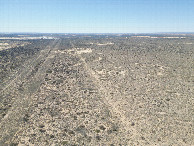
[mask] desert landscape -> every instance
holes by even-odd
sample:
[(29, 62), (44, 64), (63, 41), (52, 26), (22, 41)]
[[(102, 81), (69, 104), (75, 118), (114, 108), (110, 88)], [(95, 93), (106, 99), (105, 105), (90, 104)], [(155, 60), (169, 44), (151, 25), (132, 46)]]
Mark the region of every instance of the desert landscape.
[(141, 145), (149, 145), (168, 146), (172, 145), (183, 146), (189, 146), (194, 145), (193, 123), (194, 107), (194, 36), (191, 34), (152, 34), (132, 35), (104, 34), (99, 35), (91, 34), (59, 34), (34, 36), (29, 34), (26, 38), (22, 34), (13, 36), (5, 35), (0, 35), (0, 145), (26, 145), (111, 145), (109, 146), (124, 145), (134, 146)]

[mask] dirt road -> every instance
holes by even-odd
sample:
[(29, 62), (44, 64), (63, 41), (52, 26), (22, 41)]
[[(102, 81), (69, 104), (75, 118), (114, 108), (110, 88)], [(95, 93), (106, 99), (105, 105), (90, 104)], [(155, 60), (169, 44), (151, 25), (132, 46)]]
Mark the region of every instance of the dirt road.
[[(92, 47), (79, 48), (70, 41), (71, 47), (67, 49), (63, 44), (63, 39), (52, 40), (51, 44), (41, 51), (30, 60), (24, 63), (23, 68), (17, 73), (1, 87), (1, 103), (6, 103), (4, 115), (2, 116), (0, 126), (0, 145), (99, 145), (172, 145), (191, 145), (193, 136), (192, 131), (192, 112), (185, 109), (192, 109), (192, 101), (189, 102), (188, 96), (192, 96), (192, 83), (184, 81), (182, 76), (179, 78), (170, 77), (174, 69), (170, 65), (155, 58), (153, 53), (149, 53), (145, 56), (122, 50), (115, 50), (107, 49), (103, 50)], [(183, 83), (185, 88), (184, 93), (177, 90), (180, 86), (174, 81)], [(182, 109), (177, 110), (179, 105), (182, 100)], [(178, 71), (173, 74), (178, 76)], [(179, 71), (184, 72), (180, 67)], [(186, 69), (190, 69), (189, 64)]]

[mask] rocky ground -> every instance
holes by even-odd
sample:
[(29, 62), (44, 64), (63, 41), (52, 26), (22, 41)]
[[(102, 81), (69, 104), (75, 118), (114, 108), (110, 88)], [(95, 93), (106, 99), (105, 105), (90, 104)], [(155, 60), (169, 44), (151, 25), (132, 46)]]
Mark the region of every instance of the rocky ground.
[[(59, 39), (39, 42), (39, 48), (36, 52), (29, 55), (28, 59), (24, 58), (22, 63), (18, 64), (15, 70), (9, 70), (9, 74), (2, 77), (1, 93), (0, 120), (0, 145), (165, 145), (194, 145), (193, 125), (194, 69), (194, 56), (193, 39), (158, 39), (136, 38), (84, 38), (83, 37), (71, 39)], [(17, 54), (14, 56), (21, 56)]]

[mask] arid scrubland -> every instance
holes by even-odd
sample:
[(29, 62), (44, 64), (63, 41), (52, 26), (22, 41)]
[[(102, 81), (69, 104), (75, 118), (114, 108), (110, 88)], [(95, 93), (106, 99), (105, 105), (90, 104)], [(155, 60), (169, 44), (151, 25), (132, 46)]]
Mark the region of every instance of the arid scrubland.
[[(69, 36), (58, 35), (55, 39), (43, 39), (19, 41), (19, 45), (0, 50), (0, 145), (113, 145), (189, 145), (194, 145), (193, 123), (194, 99), (194, 36), (174, 37), (163, 36), (161, 37), (138, 37), (110, 35), (97, 36), (93, 35), (89, 37), (79, 35)], [(0, 46), (6, 46), (8, 42), (12, 45), (14, 40), (0, 40)]]

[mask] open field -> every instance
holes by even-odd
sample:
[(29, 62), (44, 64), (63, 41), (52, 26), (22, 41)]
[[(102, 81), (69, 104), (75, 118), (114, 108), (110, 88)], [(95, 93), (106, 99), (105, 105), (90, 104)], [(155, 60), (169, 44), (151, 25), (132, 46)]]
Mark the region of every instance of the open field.
[[(83, 35), (55, 35), (56, 39), (48, 39), (26, 40), (24, 45), (13, 46), (10, 48), (0, 50), (0, 141), (0, 145), (113, 145), (175, 145), (186, 146), (194, 145), (193, 123), (194, 107), (194, 37), (190, 35), (182, 37), (176, 36), (150, 36), (156, 38), (144, 37), (137, 37), (122, 35)], [(9, 43), (16, 40), (9, 40)]]

